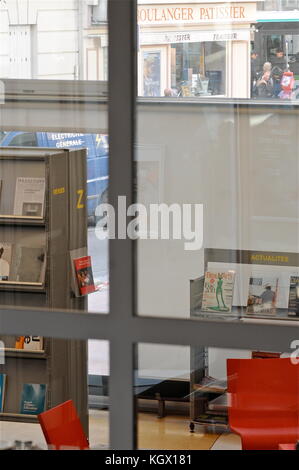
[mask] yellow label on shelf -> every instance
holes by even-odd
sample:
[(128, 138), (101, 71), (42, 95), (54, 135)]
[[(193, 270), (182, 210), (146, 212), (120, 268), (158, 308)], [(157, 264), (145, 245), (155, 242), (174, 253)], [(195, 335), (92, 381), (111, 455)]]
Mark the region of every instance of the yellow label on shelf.
[(59, 188), (57, 188), (53, 189), (53, 194), (55, 195), (64, 194), (65, 192), (65, 188), (63, 187)]
[(83, 203), (82, 202), (83, 197), (84, 193), (84, 190), (82, 189), (78, 190), (77, 189), (78, 198), (77, 205), (77, 209), (83, 209), (85, 207)]

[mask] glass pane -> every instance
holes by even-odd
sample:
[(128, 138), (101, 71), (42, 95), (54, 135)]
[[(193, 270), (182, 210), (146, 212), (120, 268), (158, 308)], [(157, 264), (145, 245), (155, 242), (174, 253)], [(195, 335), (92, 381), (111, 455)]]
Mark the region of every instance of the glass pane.
[(19, 2), (17, 7), (14, 1), (1, 2), (0, 18), (1, 48), (0, 73), (1, 78), (20, 79), (75, 80), (107, 80), (108, 73), (107, 60), (108, 37), (107, 18), (107, 0), (101, 0), (97, 2), (90, 2), (69, 0), (59, 1), (50, 1), (46, 3), (42, 1), (33, 2), (29, 0)]
[[(109, 167), (109, 146), (107, 116), (108, 42), (107, 1), (91, 2), (67, 0), (46, 2), (46, 11), (44, 1), (31, 2), (26, 0), (17, 5), (13, 2), (0, 2), (0, 30), (2, 41), (0, 64), (1, 115), (0, 122), (0, 305), (34, 306), (56, 309), (109, 313), (108, 242), (105, 238), (105, 213), (99, 209), (108, 201)], [(37, 99), (40, 105), (33, 104)]]
[(48, 338), (37, 336), (2, 336), (0, 346), (0, 433), (1, 449), (12, 448), (17, 450), (42, 449), (105, 449), (109, 447), (108, 375), (109, 366), (107, 353), (109, 346), (107, 342), (93, 341), (89, 342)]
[[(208, 347), (187, 347), (172, 345), (139, 344), (136, 348), (137, 359), (135, 377), (135, 394), (138, 405), (138, 449), (184, 450), (262, 450), (275, 449), (287, 445), (294, 447), (297, 439), (299, 411), (298, 395), (299, 373), (298, 351), (290, 345), (290, 349), (286, 352), (276, 351), (223, 349)], [(281, 413), (284, 417), (283, 425), (280, 419)]]
[[(261, 318), (298, 320), (299, 253), (299, 184), (299, 158), (297, 140), (297, 108), (287, 100), (287, 89), (282, 78), (293, 77), (289, 91), (296, 92), (297, 82), (296, 64), (298, 25), (297, 21), (278, 22), (278, 12), (269, 11), (264, 17), (254, 2), (245, 5), (195, 4), (157, 2), (153, 5), (140, 0), (138, 4), (139, 70), (139, 99), (137, 103), (137, 128), (135, 144), (135, 207), (128, 209), (135, 219), (130, 228), (136, 243), (137, 265), (137, 314), (143, 316), (178, 317), (207, 317), (223, 319)], [(269, 71), (273, 82), (273, 92), (267, 101), (257, 94), (254, 71), (259, 74), (265, 62), (271, 62)], [(145, 85), (154, 87), (154, 81), (161, 92), (144, 93)], [(238, 103), (227, 98), (243, 98)], [(243, 22), (241, 40), (240, 14)], [(203, 82), (199, 92), (198, 79)]]

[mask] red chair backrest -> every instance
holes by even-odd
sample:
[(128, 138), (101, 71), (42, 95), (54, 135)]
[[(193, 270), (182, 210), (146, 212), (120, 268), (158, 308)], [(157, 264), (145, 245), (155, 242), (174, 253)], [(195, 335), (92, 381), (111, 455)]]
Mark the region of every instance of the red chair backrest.
[(89, 444), (72, 400), (70, 400), (38, 415), (38, 419), (44, 434), (47, 444), (52, 448), (56, 450), (70, 448), (83, 450), (89, 448)]
[[(242, 417), (253, 415), (257, 419), (266, 420), (267, 416), (271, 419), (279, 415), (284, 416), (284, 420), (288, 418), (297, 419), (299, 424), (299, 365), (292, 364), (290, 358), (277, 358), (275, 359), (227, 359), (228, 390), (230, 403), (229, 412), (229, 417), (230, 423)], [(268, 424), (264, 421), (264, 425)]]

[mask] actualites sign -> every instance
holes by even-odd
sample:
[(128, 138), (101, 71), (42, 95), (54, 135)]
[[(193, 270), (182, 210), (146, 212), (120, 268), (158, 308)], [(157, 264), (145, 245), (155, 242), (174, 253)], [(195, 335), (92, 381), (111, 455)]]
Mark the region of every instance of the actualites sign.
[(138, 23), (142, 25), (181, 24), (208, 23), (248, 23), (255, 22), (256, 14), (256, 3), (197, 3), (192, 4), (140, 5), (138, 8)]

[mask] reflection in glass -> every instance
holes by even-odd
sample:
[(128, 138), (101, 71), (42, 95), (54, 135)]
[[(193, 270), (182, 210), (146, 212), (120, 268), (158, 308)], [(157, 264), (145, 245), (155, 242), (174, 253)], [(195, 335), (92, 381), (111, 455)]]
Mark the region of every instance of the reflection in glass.
[(169, 345), (139, 344), (137, 348), (138, 355), (135, 380), (135, 392), (138, 402), (138, 448), (147, 449), (245, 450), (270, 449), (278, 449), (279, 445), (288, 445), (294, 448), (298, 434), (298, 385), (299, 363), (292, 356), (291, 351), (247, 350), (228, 349), (209, 347), (185, 347)]
[(86, 341), (56, 339), (38, 336), (2, 336), (0, 340), (0, 426), (1, 446), (24, 450), (30, 448), (49, 449), (58, 448), (80, 448), (103, 449), (108, 447), (109, 417), (107, 409), (108, 403), (108, 383), (109, 365), (108, 356), (109, 346), (107, 342), (90, 341), (88, 349)]

